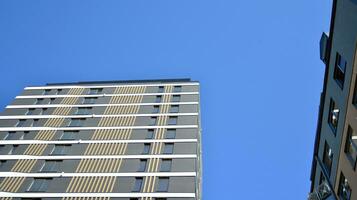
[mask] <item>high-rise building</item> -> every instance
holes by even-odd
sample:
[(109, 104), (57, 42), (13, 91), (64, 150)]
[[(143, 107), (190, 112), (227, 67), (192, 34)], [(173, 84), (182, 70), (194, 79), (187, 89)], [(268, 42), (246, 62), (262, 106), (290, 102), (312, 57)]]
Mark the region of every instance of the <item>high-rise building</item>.
[(323, 90), (321, 95), (317, 129), (313, 157), (311, 176), (311, 188), (309, 199), (324, 199), (357, 200), (357, 174), (356, 170), (357, 148), (357, 42), (357, 0), (334, 0), (333, 4), (329, 34), (323, 34), (320, 41), (320, 56), (325, 65), (325, 73)]
[(199, 83), (188, 79), (169, 79), (167, 80), (144, 80), (87, 82), (48, 84), (44, 86), (28, 87), (0, 114), (0, 199), (60, 199), (77, 200), (81, 199), (142, 200), (201, 200), (201, 140), (199, 98)]

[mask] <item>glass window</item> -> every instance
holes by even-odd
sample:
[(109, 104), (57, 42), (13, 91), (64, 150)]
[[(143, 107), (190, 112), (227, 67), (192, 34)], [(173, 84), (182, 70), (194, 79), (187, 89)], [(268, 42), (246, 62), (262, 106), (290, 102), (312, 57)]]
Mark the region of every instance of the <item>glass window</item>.
[(16, 139), (15, 135), (16, 136), (15, 134), (17, 133), (12, 131), (10, 132), (8, 132), (8, 133), (5, 137), (4, 139), (7, 140), (12, 140)]
[(327, 143), (326, 141), (325, 143), (323, 157), (323, 161), (325, 168), (329, 175), (330, 175), (332, 164), (333, 159), (333, 155), (332, 150)]
[(179, 105), (171, 105), (170, 108), (170, 113), (178, 113), (179, 111)]
[(60, 95), (62, 91), (62, 89), (57, 89), (56, 94), (56, 95)]
[(33, 115), (33, 114), (35, 110), (35, 108), (29, 108), (26, 113), (26, 115)]
[(174, 86), (173, 92), (178, 93), (176, 92), (181, 92), (182, 91), (182, 87), (180, 86)]
[(174, 144), (172, 143), (165, 143), (164, 145), (164, 149), (163, 153), (166, 154), (173, 154)]
[(349, 200), (351, 199), (351, 195), (352, 191), (349, 185), (349, 182), (348, 181), (343, 174), (344, 173), (341, 173), (340, 178), (338, 192), (338, 196), (339, 196), (341, 200)]
[(69, 125), (67, 126), (72, 127), (77, 127), (82, 126), (85, 120), (85, 118), (72, 118)]
[(334, 72), (334, 78), (335, 80), (341, 88), (343, 88), (345, 76), (345, 72), (347, 63), (345, 59), (338, 53), (336, 55), (336, 60)]
[(92, 108), (90, 107), (78, 107), (76, 111), (76, 115), (88, 115), (92, 114)]
[(171, 159), (162, 159), (160, 169), (161, 172), (169, 172), (171, 171), (172, 161)]
[(146, 139), (153, 139), (154, 133), (154, 129), (149, 129), (147, 130)]
[(97, 98), (98, 97), (85, 97), (83, 101), (83, 104), (94, 104), (96, 102)]
[(16, 151), (19, 145), (12, 145), (10, 151), (9, 150), (8, 155), (16, 154)]
[(35, 105), (36, 104), (43, 104), (44, 100), (43, 98), (40, 98), (36, 99)]
[(180, 100), (181, 96), (179, 95), (173, 95), (172, 98), (172, 102), (180, 102)]
[(151, 117), (150, 120), (149, 125), (152, 126), (156, 125), (157, 119), (157, 117)]
[(23, 127), (26, 121), (25, 119), (21, 119), (17, 121), (19, 122), (16, 124), (16, 127)]
[(164, 138), (169, 139), (175, 139), (176, 135), (176, 129), (167, 129), (166, 133), (166, 137)]
[(331, 99), (330, 101), (329, 114), (328, 118), (328, 122), (334, 133), (335, 133), (338, 125), (338, 121), (339, 115), (340, 110), (337, 107), (334, 101)]
[(145, 143), (144, 146), (142, 154), (149, 154), (150, 150), (150, 143)]
[(152, 113), (159, 113), (160, 111), (160, 106), (159, 105), (155, 105), (154, 104)]
[(47, 108), (42, 108), (40, 114), (41, 115), (46, 115)]
[(31, 127), (37, 127), (39, 122), (39, 119), (33, 119), (31, 125)]
[(163, 96), (159, 95), (157, 97), (156, 95), (155, 103), (161, 103), (162, 99), (162, 97)]
[(79, 131), (64, 131), (61, 137), (61, 140), (73, 140), (77, 139), (77, 135)]
[(158, 185), (157, 192), (166, 192), (168, 191), (169, 183), (169, 178), (167, 177), (160, 177), (158, 178), (159, 182), (158, 180)]
[(35, 178), (32, 183), (30, 187), (27, 191), (30, 192), (45, 192), (47, 190), (49, 182), (50, 179), (40, 178)]
[(147, 163), (147, 159), (140, 159), (140, 162), (139, 167), (137, 171), (140, 172), (144, 172), (146, 169)]
[(45, 89), (43, 93), (43, 95), (49, 95), (51, 91), (50, 89)]
[(136, 177), (135, 180), (134, 186), (132, 190), (134, 192), (140, 192), (141, 190), (143, 179), (142, 177)]
[(50, 98), (49, 104), (55, 104), (55, 100), (57, 99), (53, 98)]
[(158, 93), (163, 93), (164, 91), (164, 86), (159, 86), (158, 89)]
[(51, 154), (54, 155), (66, 155), (67, 150), (70, 146), (71, 145), (56, 144), (53, 149)]
[(356, 164), (357, 154), (357, 135), (350, 126), (348, 126), (347, 135), (345, 145), (345, 153), (346, 153), (348, 158), (351, 162), (352, 163), (352, 167), (354, 168)]
[(45, 162), (41, 169), (41, 172), (58, 172), (59, 170), (59, 166), (61, 162), (60, 160), (45, 160)]
[(88, 94), (92, 95), (96, 94), (100, 94), (101, 93), (103, 89), (101, 88), (92, 88), (90, 89)]
[(177, 125), (178, 117), (176, 116), (169, 116), (168, 125)]

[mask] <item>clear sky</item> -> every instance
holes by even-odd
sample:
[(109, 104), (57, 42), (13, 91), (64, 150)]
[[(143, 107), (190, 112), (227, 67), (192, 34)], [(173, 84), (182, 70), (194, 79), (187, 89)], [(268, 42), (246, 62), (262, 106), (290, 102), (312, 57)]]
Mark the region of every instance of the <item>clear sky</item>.
[(74, 0), (43, 1), (39, 0), (31, 1), (1, 0), (0, 5), (0, 107), (7, 105), (27, 85), (42, 85), (49, 82), (59, 82), (130, 79), (151, 79), (188, 77), (201, 82), (201, 102), (203, 137), (203, 187), (204, 200), (232, 199), (251, 199), (255, 200), (268, 199), (297, 200), (306, 199), (310, 184), (309, 180), (320, 93), (322, 89), (324, 66), (319, 59), (319, 41), (322, 31), (328, 32), (332, 4), (332, 0), (300, 0), (296, 1), (276, 0), (119, 0), (78, 1)]

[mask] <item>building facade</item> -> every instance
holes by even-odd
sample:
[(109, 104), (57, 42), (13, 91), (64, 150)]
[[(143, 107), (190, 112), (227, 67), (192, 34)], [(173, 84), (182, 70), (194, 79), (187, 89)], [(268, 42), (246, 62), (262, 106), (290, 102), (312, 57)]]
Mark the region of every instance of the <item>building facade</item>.
[(49, 84), (37, 87), (28, 87), (0, 114), (0, 199), (72, 199), (153, 200), (201, 200), (201, 138), (199, 100), (199, 83), (188, 79), (169, 79), (167, 80), (146, 80), (95, 82), (88, 82)]
[(320, 41), (320, 56), (325, 65), (325, 73), (323, 90), (321, 94), (320, 104), (312, 167), (311, 174), (311, 186), (309, 199), (324, 199), (357, 200), (357, 174), (356, 170), (357, 148), (357, 57), (357, 0), (334, 0), (331, 18), (330, 30), (329, 34), (323, 34)]

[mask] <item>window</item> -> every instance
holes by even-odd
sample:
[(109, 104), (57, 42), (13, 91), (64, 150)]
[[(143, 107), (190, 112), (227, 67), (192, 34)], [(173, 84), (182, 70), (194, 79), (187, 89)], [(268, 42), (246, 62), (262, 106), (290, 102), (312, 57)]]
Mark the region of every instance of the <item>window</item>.
[(60, 95), (62, 91), (62, 89), (57, 89), (56, 94), (56, 95)]
[(132, 190), (132, 192), (140, 192), (141, 190), (143, 179), (142, 177), (136, 177), (135, 180), (134, 186)]
[(336, 55), (336, 59), (334, 72), (334, 76), (333, 76), (335, 80), (341, 88), (343, 88), (345, 76), (345, 72), (347, 63), (345, 59), (338, 53)]
[(180, 92), (181, 92), (182, 88), (181, 86), (174, 86), (173, 92), (177, 93)]
[(67, 126), (72, 127), (77, 127), (82, 126), (85, 120), (85, 118), (72, 118), (69, 125)]
[(353, 97), (352, 101), (353, 105), (357, 106), (357, 74), (355, 77), (355, 84), (354, 88)]
[(170, 108), (170, 113), (178, 113), (179, 111), (179, 105), (171, 105)]
[(71, 145), (56, 144), (53, 149), (51, 153), (53, 155), (65, 155), (67, 151), (67, 150), (70, 146)]
[(29, 108), (26, 113), (26, 115), (33, 115), (33, 114), (35, 110), (35, 108)]
[(49, 104), (55, 104), (55, 100), (57, 99), (53, 98), (50, 98)]
[(164, 86), (159, 86), (158, 89), (158, 93), (163, 93), (164, 91)]
[(16, 124), (16, 127), (23, 127), (26, 121), (25, 119), (21, 119), (17, 121), (19, 122)]
[(10, 151), (9, 150), (8, 155), (12, 155), (15, 154), (17, 149), (19, 145), (12, 145)]
[(49, 182), (52, 179), (40, 178), (35, 178), (27, 191), (30, 192), (45, 192), (47, 190)]
[(31, 122), (31, 127), (37, 127), (39, 122), (39, 119), (33, 119), (32, 124)]
[(40, 114), (41, 115), (45, 115), (47, 110), (47, 108), (42, 108)]
[(142, 154), (149, 154), (150, 150), (150, 143), (145, 143), (144, 146)]
[(43, 104), (44, 100), (43, 98), (39, 98), (35, 100), (37, 101), (34, 103), (38, 105), (39, 104)]
[(64, 131), (61, 137), (61, 140), (73, 140), (77, 139), (77, 135), (79, 131)]
[(171, 171), (172, 161), (171, 159), (162, 159), (160, 169), (161, 172), (169, 172)]
[(140, 159), (140, 162), (139, 167), (137, 171), (140, 172), (144, 172), (146, 170), (147, 160), (148, 159)]
[(62, 161), (58, 160), (45, 160), (45, 162), (40, 171), (43, 172), (58, 172), (59, 170), (59, 165), (60, 165)]
[(154, 129), (149, 129), (147, 130), (146, 139), (153, 139), (154, 133)]
[(153, 200), (167, 200), (167, 198), (156, 198)]
[(330, 101), (329, 114), (328, 118), (328, 122), (334, 133), (336, 133), (336, 131), (338, 123), (339, 114), (340, 110), (337, 107), (334, 101), (331, 99)]
[(164, 145), (164, 149), (163, 153), (166, 154), (173, 154), (174, 144), (172, 143), (165, 143)]
[(177, 123), (178, 117), (176, 116), (169, 116), (168, 125), (177, 125)]
[(156, 105), (155, 106), (154, 104), (152, 113), (159, 113), (160, 111), (160, 106)]
[(175, 139), (176, 135), (176, 129), (167, 129), (165, 138), (168, 139)]
[(323, 163), (328, 174), (329, 175), (330, 175), (332, 164), (333, 159), (333, 155), (332, 150), (327, 143), (326, 141), (325, 143), (323, 157)]
[(83, 104), (94, 104), (96, 102), (97, 98), (98, 97), (85, 97), (83, 101)]
[(341, 200), (349, 200), (351, 199), (351, 195), (352, 191), (349, 185), (348, 181), (343, 174), (344, 173), (341, 173), (340, 178), (338, 190), (338, 196), (339, 196)]
[(348, 126), (347, 135), (345, 145), (345, 153), (346, 153), (349, 160), (351, 161), (353, 168), (355, 168), (357, 156), (357, 145), (356, 141), (357, 139), (357, 135), (350, 126)]
[(152, 126), (156, 125), (157, 119), (157, 117), (151, 117), (150, 120), (149, 125)]
[(92, 110), (91, 112), (92, 108), (90, 107), (78, 107), (76, 111), (76, 115), (88, 115), (92, 114)]
[(167, 177), (159, 177), (158, 179), (158, 183), (157, 192), (166, 192), (168, 191), (169, 183), (169, 178)]
[(43, 95), (49, 95), (51, 91), (50, 89), (45, 89)]
[(99, 94), (101, 93), (103, 89), (101, 88), (92, 88), (90, 89), (88, 94), (90, 95)]
[(155, 103), (161, 103), (162, 99), (162, 97), (163, 96), (159, 95), (157, 97), (156, 95)]
[(7, 132), (9, 133), (5, 136), (4, 140), (14, 140), (15, 138), (15, 136), (16, 132), (10, 131), (12, 132)]
[(180, 102), (180, 100), (181, 96), (179, 95), (173, 95), (172, 98), (172, 102)]

